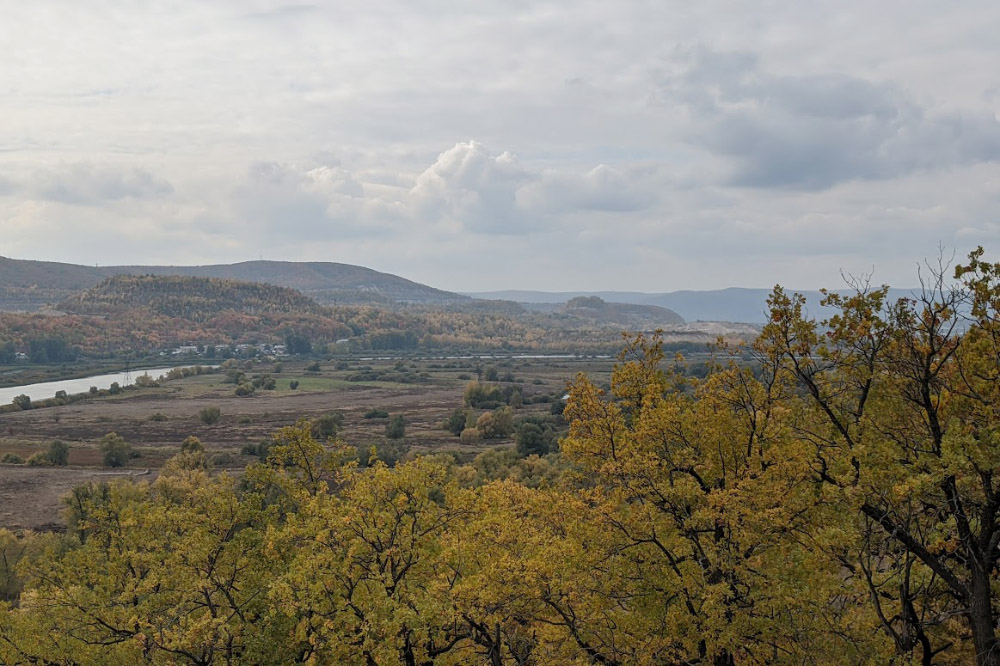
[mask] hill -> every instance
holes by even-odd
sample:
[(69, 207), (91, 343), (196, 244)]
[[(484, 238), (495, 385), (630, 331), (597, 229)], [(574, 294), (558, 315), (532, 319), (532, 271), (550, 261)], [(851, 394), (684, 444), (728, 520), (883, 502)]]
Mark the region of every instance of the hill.
[(195, 322), (205, 321), (227, 310), (252, 315), (299, 313), (320, 314), (321, 308), (315, 301), (292, 289), (269, 284), (212, 278), (148, 275), (144, 276), (118, 275), (110, 278), (61, 302), (58, 308), (70, 314), (109, 315), (136, 309), (145, 309), (153, 313), (169, 317), (181, 317)]
[(680, 315), (672, 310), (652, 305), (642, 305), (623, 303), (609, 303), (596, 296), (579, 296), (571, 299), (555, 312), (583, 320), (594, 326), (636, 330), (684, 325), (685, 321)]
[(294, 289), (322, 304), (365, 304), (392, 305), (398, 303), (429, 304), (452, 304), (469, 302), (469, 297), (440, 290), (393, 275), (354, 265), (326, 262), (251, 261), (232, 264), (197, 266), (118, 266), (94, 267), (63, 263), (12, 259), (0, 256), (0, 311), (34, 311), (66, 300), (79, 291), (92, 287), (109, 277), (120, 275), (147, 275), (215, 278), (264, 283)]
[(234, 264), (194, 266), (124, 266), (111, 269), (121, 274), (176, 275), (219, 278), (266, 283), (295, 289), (323, 304), (381, 304), (404, 303), (437, 304), (469, 301), (468, 297), (437, 289), (390, 274), (355, 265), (325, 262), (249, 261)]
[[(657, 293), (606, 291), (584, 292), (551, 292), (516, 290), (470, 293), (465, 294), (474, 298), (511, 300), (519, 302), (536, 311), (556, 311), (560, 303), (583, 296), (596, 296), (610, 303), (622, 303), (657, 306), (674, 311), (689, 322), (698, 321), (741, 322), (756, 324), (767, 323), (767, 300), (771, 289), (733, 288), (699, 291), (691, 290)], [(820, 305), (822, 294), (815, 290), (801, 290), (787, 289), (789, 293), (798, 291), (807, 298), (807, 308), (812, 315), (819, 317), (825, 316), (824, 310)], [(915, 290), (909, 289), (890, 289), (889, 300), (912, 296)]]

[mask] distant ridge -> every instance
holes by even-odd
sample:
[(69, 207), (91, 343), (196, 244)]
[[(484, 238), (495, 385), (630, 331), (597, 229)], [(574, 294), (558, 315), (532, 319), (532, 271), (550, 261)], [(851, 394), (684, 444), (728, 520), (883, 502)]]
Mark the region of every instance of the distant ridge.
[[(548, 292), (524, 290), (512, 290), (468, 293), (464, 295), (481, 299), (501, 299), (519, 302), (532, 309), (553, 311), (561, 304), (578, 297), (596, 296), (610, 303), (627, 303), (639, 305), (654, 305), (674, 311), (688, 322), (701, 321), (737, 322), (756, 324), (767, 323), (767, 299), (771, 293), (771, 289), (742, 288), (732, 287), (727, 289), (699, 291), (690, 290), (658, 293), (603, 291)], [(822, 318), (828, 313), (819, 305), (823, 295), (818, 290), (802, 290), (786, 289), (788, 293), (798, 292), (806, 296), (806, 307), (811, 315)], [(912, 296), (914, 289), (890, 289), (889, 300)]]
[(638, 329), (682, 326), (686, 322), (680, 315), (672, 310), (658, 306), (608, 302), (597, 296), (580, 296), (570, 299), (567, 303), (556, 310), (556, 312), (590, 322), (594, 324), (618, 328)]
[(268, 284), (295, 289), (322, 304), (374, 304), (391, 305), (397, 303), (436, 304), (457, 304), (470, 302), (468, 297), (434, 288), (393, 275), (354, 265), (329, 262), (250, 261), (231, 264), (196, 266), (119, 266), (94, 267), (54, 262), (23, 260), (0, 257), (0, 310), (35, 310), (64, 301), (76, 293), (94, 286), (109, 277), (120, 275), (147, 275), (219, 278)]

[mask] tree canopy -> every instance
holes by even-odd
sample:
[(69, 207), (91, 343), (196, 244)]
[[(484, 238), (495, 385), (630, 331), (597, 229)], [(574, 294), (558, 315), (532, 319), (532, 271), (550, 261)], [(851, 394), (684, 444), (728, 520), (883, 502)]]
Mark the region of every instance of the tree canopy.
[(801, 297), (774, 290), (769, 323), (745, 354), (728, 357), (723, 347), (703, 378), (686, 376), (666, 362), (658, 335), (629, 336), (606, 390), (582, 374), (572, 382), (565, 414), (571, 428), (557, 455), (519, 457), (514, 449), (494, 449), (466, 465), (445, 454), (427, 454), (390, 466), (376, 460), (361, 466), (356, 448), (331, 439), (318, 442), (308, 421), (277, 432), (265, 462), (250, 466), (241, 478), (211, 474), (186, 451), (151, 483), (107, 482), (78, 487), (67, 499), (68, 533), (60, 537), (0, 533), (0, 549), (19, 563), (6, 575), (0, 615), (0, 663), (320, 664), (623, 664), (731, 666), (757, 664), (929, 664), (994, 666), (999, 663), (997, 563), (1000, 547), (1000, 264), (985, 263), (979, 249), (950, 277), (936, 270), (912, 298), (887, 303), (886, 289), (860, 284), (853, 296), (828, 295), (833, 315), (821, 322), (807, 316)]

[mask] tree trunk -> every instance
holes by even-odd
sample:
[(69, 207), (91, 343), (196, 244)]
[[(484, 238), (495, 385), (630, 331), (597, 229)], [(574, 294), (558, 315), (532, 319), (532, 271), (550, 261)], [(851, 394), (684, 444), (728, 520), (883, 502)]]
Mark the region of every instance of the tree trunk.
[(968, 613), (967, 614), (973, 636), (973, 642), (976, 650), (978, 666), (1000, 666), (1000, 644), (997, 640), (994, 617), (992, 606), (990, 576), (974, 563), (970, 588)]

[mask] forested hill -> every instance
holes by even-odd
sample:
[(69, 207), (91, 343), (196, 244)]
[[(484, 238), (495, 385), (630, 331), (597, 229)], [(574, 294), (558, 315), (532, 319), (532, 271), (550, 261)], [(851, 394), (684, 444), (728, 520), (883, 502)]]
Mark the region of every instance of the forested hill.
[(596, 296), (582, 296), (571, 299), (556, 312), (590, 322), (594, 325), (633, 329), (645, 329), (682, 325), (686, 322), (678, 313), (666, 308), (650, 305), (641, 305), (622, 303), (609, 303)]
[(30, 311), (58, 303), (78, 292), (96, 285), (106, 278), (118, 275), (164, 275), (216, 278), (265, 283), (295, 289), (323, 304), (379, 304), (390, 305), (397, 302), (425, 304), (463, 303), (469, 301), (468, 297), (440, 290), (393, 275), (354, 265), (326, 262), (251, 261), (225, 265), (187, 266), (119, 266), (95, 267), (61, 263), (12, 259), (0, 256), (0, 310), (15, 310)]
[(170, 317), (181, 317), (194, 321), (204, 321), (223, 311), (234, 311), (253, 315), (299, 313), (317, 314), (322, 310), (316, 302), (293, 289), (268, 284), (211, 278), (171, 276), (143, 276), (122, 275), (109, 278), (97, 285), (71, 297), (59, 304), (61, 310), (74, 314), (110, 314), (137, 309), (146, 309), (154, 313)]
[(234, 264), (198, 266), (126, 266), (113, 268), (117, 273), (132, 274), (178, 275), (221, 278), (266, 283), (295, 289), (323, 304), (372, 304), (398, 302), (428, 304), (463, 302), (471, 300), (465, 296), (437, 289), (390, 274), (355, 265), (327, 262), (249, 261)]

